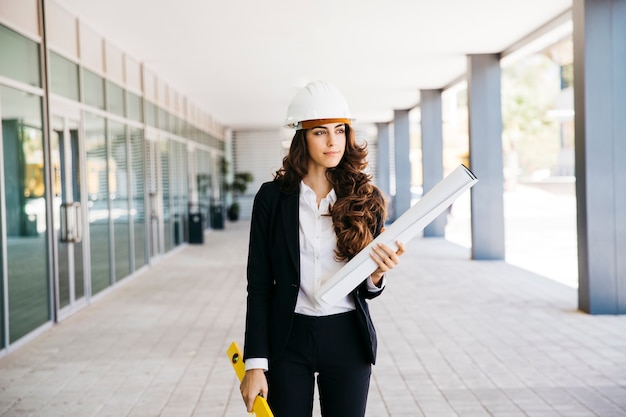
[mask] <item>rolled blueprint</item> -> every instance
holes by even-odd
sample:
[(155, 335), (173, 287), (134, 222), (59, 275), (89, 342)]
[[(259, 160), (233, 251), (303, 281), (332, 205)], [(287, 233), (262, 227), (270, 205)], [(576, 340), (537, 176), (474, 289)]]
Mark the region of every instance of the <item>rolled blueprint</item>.
[(315, 297), (321, 305), (332, 306), (358, 286), (367, 277), (379, 267), (371, 258), (372, 246), (383, 243), (397, 250), (396, 240), (406, 244), (413, 238), (427, 225), (443, 212), (458, 196), (471, 187), (478, 181), (474, 174), (465, 166), (461, 165), (438, 183), (408, 210), (389, 226), (376, 238), (330, 278), (327, 282), (322, 285), (316, 293)]

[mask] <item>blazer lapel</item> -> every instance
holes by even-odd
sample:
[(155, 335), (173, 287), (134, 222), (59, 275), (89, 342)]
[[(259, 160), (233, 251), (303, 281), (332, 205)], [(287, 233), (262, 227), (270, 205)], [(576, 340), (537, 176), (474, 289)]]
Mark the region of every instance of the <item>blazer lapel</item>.
[(290, 259), (291, 259), (296, 270), (299, 271), (299, 200), (299, 192), (288, 194), (286, 194), (282, 200), (281, 205), (281, 215), (284, 227), (285, 237)]

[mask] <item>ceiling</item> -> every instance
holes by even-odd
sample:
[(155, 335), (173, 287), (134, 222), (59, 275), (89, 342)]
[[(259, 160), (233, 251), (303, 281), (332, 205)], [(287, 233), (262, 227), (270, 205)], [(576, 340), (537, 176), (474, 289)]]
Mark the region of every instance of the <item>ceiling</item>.
[(444, 88), (464, 74), (467, 54), (501, 52), (571, 8), (572, 0), (285, 0), (106, 0), (55, 0), (112, 43), (143, 64), (166, 82), (210, 114), (221, 124), (234, 130), (277, 128), (282, 125), (289, 102), (299, 88), (308, 82), (323, 79), (335, 83), (350, 102), (351, 111), (359, 122), (387, 122), (393, 120), (393, 109), (410, 109), (419, 102), (419, 89)]

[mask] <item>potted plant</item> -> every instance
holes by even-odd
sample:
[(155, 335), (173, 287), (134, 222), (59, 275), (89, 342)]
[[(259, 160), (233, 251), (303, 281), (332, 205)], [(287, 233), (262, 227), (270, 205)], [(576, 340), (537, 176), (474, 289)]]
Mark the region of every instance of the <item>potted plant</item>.
[(247, 189), (248, 183), (253, 181), (253, 175), (249, 172), (236, 172), (232, 183), (230, 183), (228, 188), (233, 192), (233, 201), (229, 208), (227, 213), (229, 220), (234, 221), (239, 220), (240, 210), (240, 206), (238, 202), (238, 197), (244, 194)]
[(227, 215), (229, 220), (231, 221), (235, 221), (239, 219), (240, 211), (240, 207), (239, 203), (235, 201), (229, 207), (227, 211)]
[[(227, 216), (229, 220), (234, 221), (238, 220), (240, 215), (240, 205), (238, 201), (238, 197), (244, 194), (247, 189), (248, 183), (253, 182), (253, 175), (249, 172), (235, 172), (233, 178), (233, 182), (229, 183), (224, 180), (224, 190), (227, 191), (232, 192), (233, 201), (227, 210)], [(222, 159), (221, 169), (222, 167), (223, 179), (228, 169), (228, 161)]]

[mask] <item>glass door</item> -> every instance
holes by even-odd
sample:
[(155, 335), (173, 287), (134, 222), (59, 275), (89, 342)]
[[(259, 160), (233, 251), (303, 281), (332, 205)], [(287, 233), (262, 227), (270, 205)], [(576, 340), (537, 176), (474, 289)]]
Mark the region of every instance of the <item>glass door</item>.
[(51, 120), (51, 156), (53, 173), (54, 219), (54, 236), (57, 253), (56, 302), (58, 316), (61, 318), (69, 313), (79, 305), (85, 303), (86, 285), (85, 286), (84, 247), (83, 239), (85, 228), (81, 195), (81, 185), (82, 175), (80, 166), (80, 157), (79, 122), (65, 117), (53, 116)]
[(0, 293), (2, 311), (0, 315), (1, 346), (7, 347), (51, 320), (52, 314), (48, 268), (50, 263), (48, 253), (48, 198), (52, 197), (45, 180), (49, 165), (44, 156), (42, 98), (35, 94), (0, 85), (0, 151), (2, 159), (0, 166), (0, 263), (2, 270), (0, 274)]
[(149, 238), (149, 259), (153, 260), (163, 254), (163, 228), (164, 230), (161, 202), (160, 181), (159, 153), (158, 142), (148, 138), (145, 142), (146, 148), (146, 185), (148, 197), (148, 208), (150, 221), (150, 225), (148, 230)]

